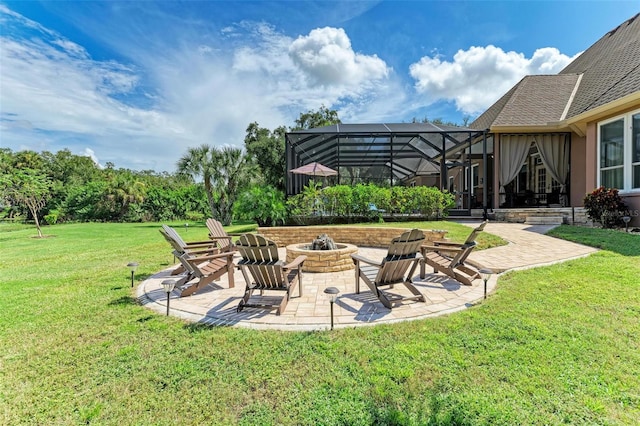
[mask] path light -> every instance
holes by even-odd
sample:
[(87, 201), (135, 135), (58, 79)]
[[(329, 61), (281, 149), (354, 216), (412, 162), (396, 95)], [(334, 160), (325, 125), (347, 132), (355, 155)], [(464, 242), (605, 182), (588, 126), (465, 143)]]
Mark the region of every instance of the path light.
[(339, 293), (339, 290), (335, 287), (328, 287), (324, 289), (324, 293), (330, 295), (330, 304), (331, 326), (331, 330), (333, 330), (334, 326), (334, 306), (333, 306)]
[(622, 219), (625, 224), (625, 231), (628, 232), (628, 225), (631, 219), (631, 217), (626, 215), (622, 217)]
[(169, 315), (170, 301), (170, 294), (173, 290), (175, 287), (175, 280), (165, 280), (161, 282), (161, 284), (164, 290), (167, 294), (167, 304), (166, 302), (167, 309), (166, 313), (167, 317)]
[(186, 233), (188, 230), (189, 224), (187, 223), (184, 224), (185, 230)]
[(139, 265), (137, 262), (131, 262), (127, 264), (127, 266), (131, 272), (131, 285), (132, 289), (134, 285), (134, 275), (136, 270)]
[(488, 269), (484, 268), (485, 269), (480, 269), (479, 272), (481, 275), (482, 279), (484, 283), (484, 299), (488, 298), (487, 297), (487, 282), (490, 278), (490, 277), (493, 273), (492, 269)]

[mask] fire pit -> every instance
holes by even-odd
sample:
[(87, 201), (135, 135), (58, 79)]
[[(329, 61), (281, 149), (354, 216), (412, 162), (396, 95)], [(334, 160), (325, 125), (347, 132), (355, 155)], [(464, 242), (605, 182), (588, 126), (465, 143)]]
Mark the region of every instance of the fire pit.
[(336, 243), (329, 237), (323, 233), (310, 244), (293, 244), (286, 247), (286, 259), (287, 263), (293, 261), (298, 255), (305, 255), (307, 258), (303, 265), (302, 270), (306, 272), (335, 272), (353, 269), (354, 265), (350, 255), (358, 251), (357, 246), (349, 244)]

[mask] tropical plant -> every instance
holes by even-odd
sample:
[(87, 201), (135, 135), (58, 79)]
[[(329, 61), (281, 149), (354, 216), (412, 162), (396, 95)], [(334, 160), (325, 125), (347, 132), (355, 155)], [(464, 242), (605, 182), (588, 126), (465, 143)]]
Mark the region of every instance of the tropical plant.
[(196, 148), (190, 148), (184, 156), (180, 158), (177, 165), (179, 172), (189, 174), (195, 178), (202, 177), (212, 217), (221, 221), (223, 225), (230, 225), (232, 220), (233, 205), (238, 195), (249, 183), (251, 174), (251, 164), (248, 157), (243, 153), (241, 149), (228, 147), (220, 149), (206, 145)]
[(142, 203), (146, 194), (146, 185), (128, 170), (121, 170), (112, 172), (107, 181), (107, 185), (102, 202), (111, 213), (109, 220), (126, 221), (139, 221), (143, 218), (140, 209), (135, 207), (136, 215), (129, 211), (130, 207)]
[(335, 216), (348, 216), (352, 214), (353, 210), (353, 194), (352, 187), (348, 185), (337, 185), (329, 187), (323, 189), (322, 194), (328, 214)]
[(303, 189), (301, 193), (293, 196), (286, 201), (291, 214), (295, 216), (314, 216), (324, 212), (322, 197), (322, 186), (321, 182), (310, 180), (308, 184)]
[(241, 194), (234, 205), (234, 213), (238, 218), (251, 220), (256, 222), (260, 226), (272, 226), (280, 223), (284, 223), (286, 218), (286, 210), (284, 197), (284, 193), (271, 186), (255, 186)]
[(588, 216), (593, 220), (600, 223), (603, 228), (613, 228), (621, 224), (621, 218), (628, 209), (619, 194), (617, 189), (607, 188), (601, 186), (585, 196), (584, 201), (584, 207)]
[(214, 154), (215, 148), (205, 144), (198, 147), (188, 149), (186, 154), (179, 159), (177, 163), (178, 172), (190, 175), (195, 179), (202, 178), (203, 183), (209, 206), (212, 216), (214, 215), (215, 210), (215, 204), (213, 184), (212, 179), (213, 171), (216, 165), (216, 162)]

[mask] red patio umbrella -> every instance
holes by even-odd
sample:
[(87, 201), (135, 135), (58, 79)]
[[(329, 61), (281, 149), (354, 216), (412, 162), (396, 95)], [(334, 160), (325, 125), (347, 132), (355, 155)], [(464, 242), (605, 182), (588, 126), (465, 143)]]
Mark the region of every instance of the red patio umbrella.
[(316, 162), (315, 162), (290, 170), (290, 172), (296, 174), (300, 174), (312, 176), (321, 176), (323, 177), (337, 175), (338, 173), (337, 171)]

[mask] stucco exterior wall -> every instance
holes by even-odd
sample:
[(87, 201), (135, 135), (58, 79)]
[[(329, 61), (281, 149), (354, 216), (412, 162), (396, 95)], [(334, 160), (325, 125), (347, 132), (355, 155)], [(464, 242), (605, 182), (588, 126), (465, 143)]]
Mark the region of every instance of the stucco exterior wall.
[(570, 174), (570, 206), (583, 206), (583, 199), (587, 191), (586, 184), (586, 137), (581, 137), (574, 133), (571, 137)]
[(636, 193), (632, 194), (621, 194), (623, 199), (623, 200), (629, 209), (631, 214), (631, 220), (628, 226), (640, 227), (640, 193)]

